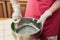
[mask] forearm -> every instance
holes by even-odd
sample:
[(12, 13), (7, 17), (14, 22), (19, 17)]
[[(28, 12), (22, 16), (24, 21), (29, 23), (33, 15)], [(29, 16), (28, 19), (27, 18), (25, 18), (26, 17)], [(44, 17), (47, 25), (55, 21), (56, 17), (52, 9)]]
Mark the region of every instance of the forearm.
[(47, 10), (42, 14), (44, 15), (41, 15), (41, 16), (37, 22), (37, 23), (42, 22), (43, 25), (44, 23), (48, 17), (52, 15), (52, 13), (58, 9), (59, 7), (60, 9), (60, 0), (59, 1), (55, 1), (53, 5), (52, 3), (52, 6)]
[(16, 18), (17, 20), (16, 16), (17, 17), (21, 16), (20, 17), (22, 16), (20, 8), (20, 4), (19, 4), (18, 0), (10, 0), (10, 2), (12, 6), (14, 13), (13, 11), (12, 18)]
[(13, 5), (17, 5), (18, 4), (18, 0), (10, 0), (11, 4)]
[(10, 2), (12, 5), (13, 10), (16, 12), (16, 11), (21, 13), (20, 9), (20, 5), (18, 1), (19, 0), (10, 0)]
[(54, 3), (48, 10), (52, 13), (58, 9), (59, 7), (60, 9), (60, 0), (56, 0)]

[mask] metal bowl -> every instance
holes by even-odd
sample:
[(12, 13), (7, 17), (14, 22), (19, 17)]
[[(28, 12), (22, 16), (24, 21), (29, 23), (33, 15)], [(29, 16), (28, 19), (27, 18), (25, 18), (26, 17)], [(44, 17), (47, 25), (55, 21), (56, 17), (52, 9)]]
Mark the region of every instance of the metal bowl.
[(21, 18), (21, 19), (17, 25), (16, 28), (16, 33), (14, 30), (14, 23), (11, 24), (11, 28), (13, 32), (13, 34), (15, 37), (16, 39), (16, 34), (20, 35), (24, 35), (27, 36), (25, 35), (32, 36), (33, 36), (37, 38), (40, 36), (41, 30), (41, 23), (37, 23), (36, 24), (37, 20), (33, 18)]

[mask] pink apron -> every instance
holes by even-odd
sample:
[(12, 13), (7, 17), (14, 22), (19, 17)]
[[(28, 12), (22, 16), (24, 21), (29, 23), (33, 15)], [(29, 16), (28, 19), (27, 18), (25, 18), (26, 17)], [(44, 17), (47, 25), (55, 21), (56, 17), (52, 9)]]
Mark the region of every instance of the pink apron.
[[(51, 5), (56, 1), (54, 0), (28, 0), (27, 7), (26, 8), (25, 17), (29, 17), (37, 19), (39, 19), (39, 18), (45, 11), (51, 7)], [(47, 19), (44, 25), (43, 32), (42, 31), (43, 35), (48, 36), (56, 36), (58, 33), (58, 25), (60, 13), (60, 9), (57, 9), (59, 10), (55, 10), (57, 11), (53, 13), (53, 15), (48, 18)]]

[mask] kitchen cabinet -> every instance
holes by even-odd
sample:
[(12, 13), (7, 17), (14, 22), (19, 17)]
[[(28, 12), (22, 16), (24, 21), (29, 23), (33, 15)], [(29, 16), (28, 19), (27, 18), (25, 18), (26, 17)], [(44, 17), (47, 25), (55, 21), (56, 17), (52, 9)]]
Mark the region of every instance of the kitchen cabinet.
[[(11, 18), (12, 16), (13, 11), (14, 13), (12, 6), (10, 2), (10, 0), (0, 0), (0, 18), (3, 18), (1, 17), (6, 18)], [(20, 9), (21, 7), (21, 12), (24, 17), (24, 15), (27, 2), (27, 0), (18, 0), (20, 5), (21, 5)]]
[(22, 16), (24, 16), (26, 8), (26, 6), (27, 2), (25, 1), (19, 1), (19, 2), (21, 6), (21, 10)]
[(13, 9), (11, 4), (9, 3), (11, 2), (6, 2), (6, 5), (7, 9), (6, 7), (7, 11), (7, 17), (10, 18), (12, 17)]
[(6, 10), (5, 2), (4, 1), (0, 1), (0, 18), (4, 18), (7, 17)]
[[(13, 11), (14, 13), (11, 3), (8, 1), (6, 1), (7, 11), (8, 14), (7, 14), (9, 18), (11, 18)], [(21, 9), (21, 12), (24, 17), (25, 10), (26, 4), (26, 2), (24, 1), (19, 1), (19, 3), (21, 6), (20, 5)]]

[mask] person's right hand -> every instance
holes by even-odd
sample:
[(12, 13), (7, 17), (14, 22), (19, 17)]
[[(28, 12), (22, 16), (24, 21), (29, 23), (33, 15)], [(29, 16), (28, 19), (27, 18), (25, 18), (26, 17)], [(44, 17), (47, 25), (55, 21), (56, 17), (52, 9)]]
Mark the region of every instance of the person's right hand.
[(48, 17), (52, 15), (52, 12), (48, 10), (46, 10), (37, 21), (37, 23), (41, 23), (42, 25), (41, 29), (42, 29), (45, 22)]

